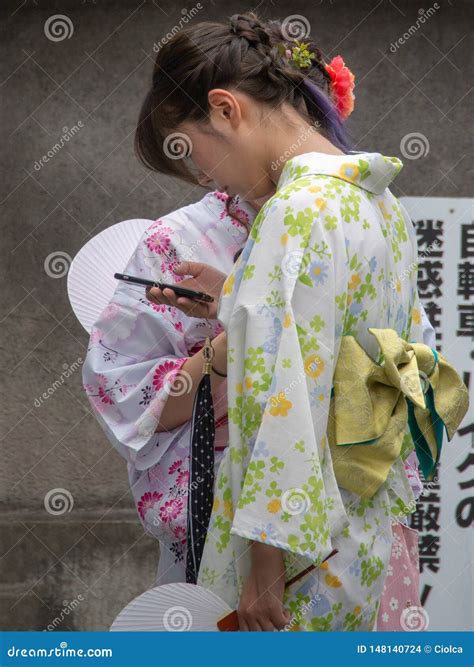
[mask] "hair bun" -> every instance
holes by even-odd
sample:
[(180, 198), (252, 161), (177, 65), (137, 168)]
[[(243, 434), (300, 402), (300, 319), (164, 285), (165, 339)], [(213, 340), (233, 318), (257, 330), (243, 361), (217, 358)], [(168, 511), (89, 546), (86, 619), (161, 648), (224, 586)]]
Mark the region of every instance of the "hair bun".
[(250, 45), (260, 44), (267, 46), (271, 46), (271, 36), (267, 31), (265, 25), (252, 13), (246, 14), (235, 14), (230, 17), (230, 31), (239, 37), (247, 40)]

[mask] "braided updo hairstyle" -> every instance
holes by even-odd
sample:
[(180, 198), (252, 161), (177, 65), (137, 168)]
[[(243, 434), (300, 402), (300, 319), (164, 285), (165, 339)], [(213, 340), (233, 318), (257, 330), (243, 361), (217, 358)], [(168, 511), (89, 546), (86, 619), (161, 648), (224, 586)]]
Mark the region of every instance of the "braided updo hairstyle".
[[(176, 158), (179, 150), (185, 156), (185, 138), (170, 136), (183, 121), (202, 121), (202, 130), (206, 132), (206, 121), (209, 115), (208, 92), (216, 87), (237, 89), (272, 109), (278, 108), (285, 102), (289, 103), (309, 122), (317, 126), (318, 131), (344, 152), (348, 150), (343, 124), (330, 98), (329, 92), (330, 78), (325, 69), (322, 54), (308, 36), (303, 41), (316, 56), (304, 70), (288, 61), (280, 51), (282, 43), (290, 50), (296, 41), (285, 36), (280, 21), (261, 21), (255, 13), (234, 14), (227, 23), (203, 22), (195, 24), (177, 33), (164, 45), (159, 48), (154, 68), (151, 86), (142, 105), (135, 137), (135, 148), (140, 161), (151, 170), (175, 176), (197, 185), (197, 178), (189, 169), (186, 160)], [(170, 139), (176, 143), (170, 145)]]

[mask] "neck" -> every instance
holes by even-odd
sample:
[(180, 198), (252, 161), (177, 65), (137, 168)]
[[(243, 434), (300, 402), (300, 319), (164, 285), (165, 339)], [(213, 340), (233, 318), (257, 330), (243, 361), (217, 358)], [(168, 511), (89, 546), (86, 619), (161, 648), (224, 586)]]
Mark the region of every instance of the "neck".
[(276, 186), (286, 162), (299, 155), (311, 152), (317, 152), (332, 155), (344, 155), (345, 153), (338, 148), (322, 135), (312, 126), (306, 123), (290, 129), (291, 130), (283, 133), (279, 132), (272, 138), (267, 155), (268, 163), (270, 167), (267, 172), (271, 174), (271, 179)]
[[(328, 155), (345, 155), (345, 153), (335, 146), (311, 125), (303, 120), (302, 122), (300, 115), (296, 120), (297, 124), (288, 127), (288, 123), (280, 120), (275, 131), (272, 135), (271, 143), (265, 152), (266, 162), (269, 166), (266, 170), (275, 186), (277, 185), (286, 162), (297, 156), (306, 153), (324, 153)], [(275, 193), (275, 188), (263, 197), (256, 199), (246, 199), (247, 203), (258, 212), (267, 200)], [(280, 129), (285, 126), (284, 132)]]

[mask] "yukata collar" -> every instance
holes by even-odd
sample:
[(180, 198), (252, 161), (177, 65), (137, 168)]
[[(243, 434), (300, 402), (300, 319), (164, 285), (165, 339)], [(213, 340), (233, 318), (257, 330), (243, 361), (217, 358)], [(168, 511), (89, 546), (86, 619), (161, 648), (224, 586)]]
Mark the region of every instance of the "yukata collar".
[(351, 152), (345, 155), (332, 155), (316, 152), (309, 152), (294, 157), (286, 162), (280, 175), (276, 191), (295, 180), (310, 175), (327, 175), (341, 179), (374, 194), (382, 194), (401, 170), (403, 163), (396, 157), (388, 157), (376, 152)]

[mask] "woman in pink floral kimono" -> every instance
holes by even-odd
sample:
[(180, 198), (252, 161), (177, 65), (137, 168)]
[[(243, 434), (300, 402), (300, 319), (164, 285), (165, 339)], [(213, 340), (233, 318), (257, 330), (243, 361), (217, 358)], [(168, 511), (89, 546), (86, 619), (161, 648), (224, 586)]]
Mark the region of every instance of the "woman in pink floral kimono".
[[(146, 531), (160, 541), (160, 555), (156, 584), (185, 581), (186, 513), (191, 408), (194, 395), (187, 373), (175, 378), (182, 365), (193, 357), (197, 358), (207, 336), (211, 336), (216, 347), (224, 329), (219, 322), (188, 317), (175, 307), (152, 303), (140, 286), (119, 282), (112, 298), (92, 328), (88, 351), (83, 368), (83, 383), (94, 413), (110, 441), (127, 462), (130, 483), (140, 518)], [(200, 201), (182, 208), (155, 221), (143, 234), (124, 271), (128, 274), (158, 281), (180, 282), (173, 270), (184, 258), (202, 262), (211, 260), (215, 268), (227, 273), (232, 267), (235, 255), (242, 247), (248, 235), (248, 227), (256, 212), (248, 205), (234, 206), (234, 217), (226, 210), (227, 194), (211, 192)], [(213, 386), (216, 421), (215, 462), (216, 470), (228, 441), (226, 387), (225, 379), (215, 376)], [(159, 419), (169, 395), (179, 396), (182, 409), (188, 404), (189, 416), (174, 424)], [(158, 430), (154, 432), (155, 418), (161, 422)]]

